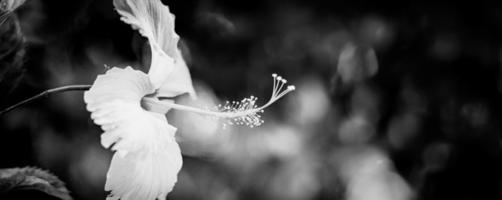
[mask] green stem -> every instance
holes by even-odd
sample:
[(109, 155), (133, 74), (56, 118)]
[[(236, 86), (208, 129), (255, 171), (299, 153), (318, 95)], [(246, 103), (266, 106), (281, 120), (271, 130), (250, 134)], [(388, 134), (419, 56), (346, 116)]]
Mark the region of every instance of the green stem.
[(53, 94), (60, 93), (68, 91), (79, 91), (86, 90), (90, 89), (91, 85), (67, 85), (69, 86), (64, 86), (47, 90), (40, 93), (34, 96), (24, 100), (5, 109), (1, 111), (0, 112), (0, 116), (6, 114), (6, 113), (26, 104), (41, 98), (43, 97), (47, 97), (48, 95)]

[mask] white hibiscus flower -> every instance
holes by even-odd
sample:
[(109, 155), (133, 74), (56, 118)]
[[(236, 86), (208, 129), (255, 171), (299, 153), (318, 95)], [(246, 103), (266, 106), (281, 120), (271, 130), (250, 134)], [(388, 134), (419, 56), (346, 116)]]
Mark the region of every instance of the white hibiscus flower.
[(176, 128), (168, 124), (165, 114), (169, 109), (178, 109), (227, 119), (229, 124), (244, 124), (250, 126), (257, 126), (263, 123), (259, 114), (263, 109), (294, 89), (294, 86), (286, 86), (286, 80), (274, 74), (274, 87), (271, 100), (263, 106), (259, 107), (255, 105), (256, 97), (247, 98), (239, 102), (231, 102), (219, 107), (217, 111), (212, 111), (176, 104), (172, 101), (162, 101), (157, 97), (173, 97), (186, 93), (194, 97), (195, 94), (188, 69), (177, 46), (179, 38), (174, 31), (174, 16), (169, 12), (169, 8), (157, 0), (114, 0), (114, 5), (122, 20), (130, 25), (148, 39), (151, 49), (152, 56), (151, 65), (147, 74), (129, 67), (124, 69), (114, 67), (98, 77), (92, 86), (84, 95), (84, 100), (95, 124), (99, 125), (104, 132), (101, 137), (101, 144), (106, 148), (110, 148), (115, 151), (107, 176), (105, 190), (110, 191), (109, 200), (139, 200), (165, 199), (166, 195), (172, 190), (177, 180), (177, 175), (182, 165), (182, 158), (180, 149), (175, 139)]

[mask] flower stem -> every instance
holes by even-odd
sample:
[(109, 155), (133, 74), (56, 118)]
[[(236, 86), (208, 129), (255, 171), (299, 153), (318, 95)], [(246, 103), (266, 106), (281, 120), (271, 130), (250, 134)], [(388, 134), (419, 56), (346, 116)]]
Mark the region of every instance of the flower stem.
[(47, 97), (48, 95), (53, 94), (60, 93), (68, 91), (79, 91), (86, 90), (90, 89), (91, 85), (67, 85), (69, 86), (64, 86), (51, 89), (42, 92), (34, 96), (24, 100), (5, 109), (1, 111), (0, 112), (0, 116), (6, 114), (6, 113), (26, 104), (43, 97)]

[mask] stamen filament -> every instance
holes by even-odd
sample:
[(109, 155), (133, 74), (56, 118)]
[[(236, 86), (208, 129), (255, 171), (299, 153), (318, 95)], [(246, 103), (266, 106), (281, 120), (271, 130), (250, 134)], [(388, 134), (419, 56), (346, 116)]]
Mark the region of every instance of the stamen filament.
[[(185, 105), (177, 104), (173, 102), (165, 101), (161, 101), (154, 98), (148, 97), (146, 97), (142, 99), (144, 103), (150, 104), (154, 104), (165, 108), (169, 108), (177, 110), (185, 111), (206, 115), (208, 115), (220, 118), (234, 118), (236, 117), (248, 115), (260, 111), (257, 109), (252, 109), (236, 113), (229, 112), (225, 112), (213, 111), (205, 109), (189, 106)], [(163, 113), (161, 114), (165, 114), (167, 113)]]
[(294, 86), (290, 85), (284, 88), (287, 80), (276, 74), (272, 74), (273, 80), (273, 88), (272, 95), (268, 102), (259, 107), (255, 104), (258, 98), (252, 96), (239, 101), (226, 102), (223, 106), (219, 104), (216, 108), (217, 111), (177, 104), (173, 102), (161, 101), (154, 98), (143, 98), (144, 103), (162, 107), (168, 109), (161, 109), (166, 111), (170, 108), (178, 110), (187, 111), (210, 116), (213, 117), (227, 119), (227, 124), (247, 125), (251, 127), (262, 125), (263, 121), (259, 113), (264, 112), (264, 109), (269, 106), (288, 93), (296, 89)]

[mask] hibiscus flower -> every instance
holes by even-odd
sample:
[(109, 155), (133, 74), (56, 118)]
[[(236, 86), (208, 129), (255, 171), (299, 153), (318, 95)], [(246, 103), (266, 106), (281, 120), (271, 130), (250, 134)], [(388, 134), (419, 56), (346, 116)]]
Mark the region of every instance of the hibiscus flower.
[(195, 98), (195, 94), (188, 69), (177, 46), (179, 37), (174, 31), (174, 16), (169, 12), (169, 8), (157, 0), (113, 0), (114, 5), (122, 20), (138, 30), (140, 34), (147, 38), (151, 48), (151, 64), (147, 74), (139, 70), (135, 70), (130, 67), (122, 68), (113, 67), (104, 74), (98, 76), (91, 88), (84, 95), (84, 100), (95, 124), (99, 125), (104, 132), (101, 136), (101, 144), (106, 148), (110, 148), (115, 152), (112, 159), (107, 175), (105, 190), (110, 191), (109, 200), (123, 199), (144, 200), (165, 199), (166, 195), (172, 190), (177, 180), (177, 175), (182, 165), (182, 158), (180, 149), (175, 139), (176, 128), (169, 124), (164, 114), (171, 109), (184, 110), (226, 119), (229, 124), (243, 124), (253, 127), (263, 123), (259, 114), (263, 109), (294, 89), (294, 86), (286, 86), (286, 80), (279, 76), (273, 75), (274, 87), (271, 99), (264, 106), (258, 107), (255, 103), (257, 98), (252, 96), (238, 102), (228, 102), (214, 110), (206, 110), (177, 104), (172, 101), (160, 100), (160, 97), (174, 97), (186, 93)]

